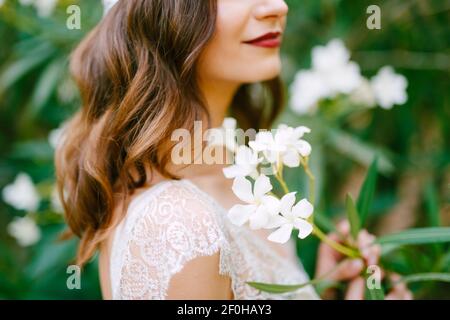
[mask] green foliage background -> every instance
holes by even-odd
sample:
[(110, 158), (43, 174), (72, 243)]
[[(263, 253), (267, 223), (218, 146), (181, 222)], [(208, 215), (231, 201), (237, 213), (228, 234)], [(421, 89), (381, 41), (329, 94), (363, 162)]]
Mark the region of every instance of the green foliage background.
[[(371, 232), (382, 234), (412, 227), (449, 226), (450, 174), (450, 100), (449, 80), (450, 62), (449, 39), (450, 1), (430, 0), (351, 1), (347, 0), (289, 0), (290, 11), (283, 49), (284, 68), (283, 77), (289, 85), (298, 69), (311, 67), (311, 47), (324, 44), (333, 38), (342, 38), (352, 53), (352, 59), (360, 64), (363, 74), (371, 78), (383, 65), (390, 65), (408, 78), (408, 103), (388, 111), (381, 108), (335, 115), (332, 104), (316, 115), (300, 117), (287, 108), (280, 121), (293, 125), (307, 124), (314, 130), (309, 140), (314, 147), (311, 161), (317, 180), (316, 192), (321, 223), (325, 229), (344, 212), (345, 194), (349, 192), (356, 196), (367, 168), (376, 154), (379, 158), (379, 177), (375, 197), (369, 211), (368, 227)], [(67, 71), (68, 56), (75, 45), (102, 17), (100, 1), (59, 1), (57, 9), (49, 18), (39, 18), (33, 8), (7, 0), (0, 11), (0, 189), (12, 182), (19, 171), (27, 172), (36, 184), (40, 193), (48, 198), (54, 181), (53, 151), (48, 142), (48, 133), (57, 127), (79, 107), (79, 97)], [(15, 217), (25, 215), (0, 201), (0, 298), (17, 299), (100, 299), (96, 261), (89, 264), (83, 273), (81, 290), (68, 290), (66, 286), (66, 268), (73, 258), (76, 245), (75, 241), (60, 243), (54, 239), (64, 227), (59, 215), (53, 212), (48, 201), (43, 201), (35, 216), (40, 225), (43, 237), (38, 244), (30, 248), (21, 248), (6, 232), (8, 223)], [(403, 275), (427, 272), (450, 272), (450, 247), (446, 244), (405, 246), (383, 257), (383, 264)], [(450, 285), (442, 282), (417, 282), (410, 284), (416, 298), (450, 298)], [(317, 241), (311, 237), (299, 244), (298, 250), (307, 271), (313, 276)], [(82, 30), (66, 29), (66, 7), (77, 3), (82, 9)], [(366, 29), (366, 8), (372, 4), (380, 5), (382, 13), (382, 30)], [(306, 183), (300, 171), (286, 174), (293, 189), (304, 190)]]

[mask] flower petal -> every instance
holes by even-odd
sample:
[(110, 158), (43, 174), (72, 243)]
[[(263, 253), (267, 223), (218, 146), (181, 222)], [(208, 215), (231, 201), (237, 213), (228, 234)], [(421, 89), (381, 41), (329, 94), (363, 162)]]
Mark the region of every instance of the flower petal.
[(247, 203), (252, 203), (254, 202), (254, 198), (252, 192), (252, 187), (251, 182), (247, 179), (243, 177), (236, 177), (233, 183), (232, 189), (236, 196), (241, 200)]
[(296, 192), (290, 192), (282, 197), (281, 202), (280, 212), (286, 217), (290, 215), (292, 208), (295, 202), (296, 198), (295, 199)]
[(256, 179), (254, 186), (254, 195), (255, 199), (260, 199), (271, 190), (272, 190), (273, 186), (271, 185), (270, 180), (266, 175), (262, 174)]
[(263, 206), (259, 206), (256, 210), (249, 218), (249, 227), (254, 230), (264, 228), (266, 227), (270, 217), (268, 212), (266, 208)]
[(290, 147), (282, 156), (283, 164), (287, 166), (287, 167), (294, 168), (298, 167), (300, 164), (300, 157), (298, 151), (291, 148)]
[(236, 154), (236, 161), (235, 159), (236, 164), (241, 165), (247, 166), (250, 165), (257, 165), (257, 156), (255, 156), (255, 152), (253, 152), (253, 150), (246, 146), (240, 146), (237, 151)]
[(310, 133), (311, 131), (311, 129), (305, 126), (300, 126), (294, 129), (294, 134), (295, 138), (299, 139), (303, 137), (305, 133)]
[(231, 179), (240, 176), (245, 176), (245, 170), (243, 170), (243, 168), (237, 165), (233, 165), (225, 168), (223, 168), (223, 172), (226, 178)]
[(298, 237), (301, 239), (303, 239), (305, 238), (312, 233), (313, 229), (313, 227), (310, 223), (303, 219), (297, 219), (294, 221), (294, 225), (299, 231)]
[(278, 229), (270, 234), (267, 239), (273, 242), (284, 244), (285, 243), (289, 240), (293, 229), (293, 225), (289, 223), (283, 225)]
[(270, 216), (269, 220), (265, 228), (267, 229), (271, 229), (278, 228), (283, 225), (286, 224), (290, 223), (289, 222), (286, 218), (282, 216), (277, 214), (277, 215)]
[(270, 195), (266, 195), (261, 198), (261, 202), (262, 204), (267, 210), (270, 215), (275, 215), (279, 213), (280, 211), (280, 204), (281, 206), (280, 200), (275, 197)]
[(228, 217), (232, 223), (238, 226), (242, 226), (243, 225), (248, 221), (250, 216), (256, 211), (256, 206), (254, 205), (243, 205), (239, 204), (234, 206), (230, 209), (228, 213)]
[(306, 141), (304, 140), (300, 140), (296, 142), (295, 146), (298, 152), (299, 152), (301, 156), (306, 157), (310, 156), (312, 149), (311, 145)]
[(306, 199), (303, 199), (300, 201), (293, 207), (292, 212), (293, 216), (297, 218), (301, 218), (306, 219), (310, 217), (313, 212), (314, 208), (312, 204)]

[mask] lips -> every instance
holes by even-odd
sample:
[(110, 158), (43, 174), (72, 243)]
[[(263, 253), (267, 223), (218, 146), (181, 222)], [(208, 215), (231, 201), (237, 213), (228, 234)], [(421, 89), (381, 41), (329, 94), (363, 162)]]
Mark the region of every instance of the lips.
[(244, 43), (257, 46), (266, 47), (270, 48), (279, 47), (281, 43), (281, 39), (280, 38), (281, 32), (270, 32), (252, 40), (246, 41)]

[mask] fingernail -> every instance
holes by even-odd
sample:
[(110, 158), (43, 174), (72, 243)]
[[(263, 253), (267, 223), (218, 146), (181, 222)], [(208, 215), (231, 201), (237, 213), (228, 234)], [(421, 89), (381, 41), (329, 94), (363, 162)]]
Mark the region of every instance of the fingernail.
[(352, 261), (350, 267), (354, 270), (358, 270), (363, 268), (363, 261), (360, 259), (356, 259)]

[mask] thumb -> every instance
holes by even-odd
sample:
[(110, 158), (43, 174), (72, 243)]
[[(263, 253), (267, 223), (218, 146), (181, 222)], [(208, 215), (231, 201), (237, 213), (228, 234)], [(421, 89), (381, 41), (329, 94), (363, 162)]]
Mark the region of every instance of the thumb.
[(338, 266), (328, 277), (332, 280), (339, 281), (352, 279), (358, 277), (362, 271), (364, 267), (364, 262), (360, 259), (348, 259), (346, 260), (345, 260), (340, 264)]
[(345, 298), (347, 300), (364, 300), (365, 286), (365, 281), (363, 277), (357, 277), (349, 283)]

